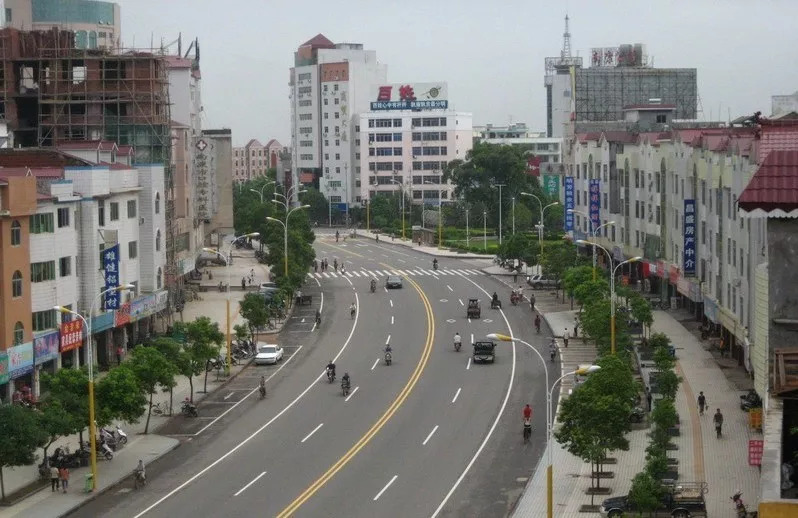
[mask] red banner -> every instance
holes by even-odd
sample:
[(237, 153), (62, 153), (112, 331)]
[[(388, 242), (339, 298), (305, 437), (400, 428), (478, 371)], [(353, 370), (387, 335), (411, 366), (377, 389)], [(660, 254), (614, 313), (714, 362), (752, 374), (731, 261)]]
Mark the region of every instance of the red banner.
[(754, 466), (761, 465), (761, 461), (763, 453), (763, 449), (764, 441), (759, 439), (750, 439), (748, 447), (748, 453), (749, 465)]
[(60, 327), (60, 351), (61, 353), (73, 350), (81, 346), (83, 339), (82, 329), (83, 323), (79, 318), (72, 321), (62, 323)]
[(539, 177), (540, 175), (540, 167), (541, 161), (540, 157), (535, 156), (531, 156), (527, 158), (527, 174), (532, 176)]
[(119, 309), (115, 313), (115, 327), (117, 327), (130, 323), (131, 320), (130, 315), (130, 311), (131, 305), (128, 301), (128, 303), (121, 304)]

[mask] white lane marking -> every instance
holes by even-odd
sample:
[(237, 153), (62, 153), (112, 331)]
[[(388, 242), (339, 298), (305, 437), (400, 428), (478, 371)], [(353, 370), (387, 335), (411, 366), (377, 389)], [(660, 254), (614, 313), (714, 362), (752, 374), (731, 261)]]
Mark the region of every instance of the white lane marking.
[(233, 496), (238, 496), (248, 488), (256, 482), (268, 472), (265, 471), (258, 475), (251, 481), (244, 486), (237, 492)]
[(431, 438), (437, 430), (439, 426), (437, 425), (435, 425), (431, 432), (428, 435), (423, 442), (422, 445), (426, 445)]
[(302, 318), (301, 321), (301, 323), (304, 323), (305, 322), (305, 318)]
[[(279, 412), (263, 425), (246, 438), (210, 464), (182, 483), (139, 513), (133, 518), (139, 518), (146, 514), (202, 476), (223, 461), (232, 455), (249, 442), (289, 410), (312, 389), (315, 384), (324, 377), (326, 377), (326, 369), (324, 369), (303, 391)], [(351, 330), (343, 345), (337, 354), (333, 359), (333, 363), (341, 356), (351, 340), (354, 334), (359, 318), (357, 313)], [(197, 435), (206, 429), (223, 416), (237, 406), (238, 403), (230, 408), (205, 427), (194, 435)], [(288, 360), (268, 378), (269, 379), (278, 373), (288, 362)], [(257, 391), (258, 386), (249, 393), (247, 397)], [(359, 303), (358, 295), (355, 292), (356, 303)], [(293, 358), (302, 346), (300, 346), (291, 358)], [(246, 398), (242, 398), (240, 403)]]
[(447, 285), (447, 288), (451, 291), (453, 292), (453, 288), (452, 290), (451, 286)]
[(384, 287), (384, 290), (387, 294), (388, 292), (388, 291), (387, 287)]
[(389, 300), (391, 308), (392, 306), (393, 308), (393, 301), (391, 300)]
[(323, 426), (323, 423), (320, 423), (317, 427), (313, 429), (310, 433), (301, 440), (301, 443), (304, 443), (313, 435)]
[(345, 402), (347, 402), (352, 398), (359, 388), (359, 386), (356, 386), (349, 395), (345, 398)]
[(391, 335), (390, 333), (387, 338), (385, 344), (386, 342), (386, 345), (390, 343)]
[(350, 285), (350, 286), (354, 286), (353, 285), (351, 281), (351, 278), (350, 280), (347, 276), (345, 279)]
[[(191, 435), (198, 436), (208, 428), (214, 424), (250, 396), (259, 390), (258, 386), (248, 393), (237, 402), (198, 431)], [(284, 361), (282, 363), (279, 368), (267, 377), (265, 381), (268, 382), (290, 362), (303, 347), (301, 344), (294, 353)]]
[(377, 494), (373, 499), (373, 501), (374, 501), (378, 500), (383, 493), (391, 486), (398, 477), (397, 475), (394, 475), (391, 479)]
[(466, 369), (469, 370), (471, 365), (472, 358), (470, 357), (469, 356), (467, 363), (467, 365)]
[(461, 388), (458, 388), (452, 400), (452, 403), (456, 403), (455, 402), (459, 396), (461, 391)]
[[(479, 447), (463, 471), (430, 518), (436, 518), (463, 480), (476, 461), (490, 439), (497, 426), (499, 421), (505, 410), (513, 386), (516, 366), (516, 345), (513, 340), (512, 345), (513, 356), (511, 374), (503, 402), (491, 426)], [(503, 310), (499, 310), (503, 318), (510, 336), (514, 336), (512, 329), (506, 316)], [(469, 279), (468, 280), (487, 295), (489, 293), (475, 282)]]
[(472, 321), (470, 317), (468, 319), (469, 324), (470, 323), (472, 322)]
[(458, 299), (459, 302), (461, 306), (464, 306), (464, 301), (463, 303), (462, 299)]
[(389, 258), (389, 256), (385, 254), (380, 254), (384, 257)]
[[(320, 316), (322, 313), (324, 302), (324, 294), (323, 290), (320, 294), (320, 298), (321, 300), (320, 305), (319, 312)], [(313, 327), (311, 328), (311, 332), (312, 332), (316, 329), (317, 325), (318, 324), (314, 321)]]
[(398, 258), (397, 257), (397, 261), (404, 263), (406, 263), (406, 261), (402, 259)]
[(360, 273), (361, 272), (355, 271), (353, 272), (352, 272), (355, 276), (359, 277), (361, 276)]
[(474, 335), (472, 332), (470, 336), (471, 340), (472, 345), (474, 342)]
[(234, 392), (231, 392), (222, 399), (226, 400), (233, 396), (234, 394)]
[(326, 278), (330, 278), (330, 274), (325, 272), (326, 273), (321, 274)]
[(374, 363), (372, 367), (371, 366), (371, 370), (374, 370), (378, 363), (379, 363), (380, 359), (381, 358), (377, 358)]
[(391, 319), (391, 325), (395, 324), (394, 323), (394, 317), (392, 314)]

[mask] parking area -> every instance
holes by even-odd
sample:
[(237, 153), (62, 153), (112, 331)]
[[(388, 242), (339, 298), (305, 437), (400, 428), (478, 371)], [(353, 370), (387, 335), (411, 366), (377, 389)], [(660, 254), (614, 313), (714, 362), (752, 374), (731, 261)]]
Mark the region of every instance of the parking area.
[(304, 296), (310, 296), (310, 303), (302, 305), (298, 305), (294, 307), (290, 320), (290, 328), (292, 332), (305, 333), (312, 332), (316, 329), (315, 318), (317, 309), (323, 313), (324, 309), (324, 295), (320, 287), (317, 282), (310, 281), (305, 283), (302, 290)]
[[(160, 434), (181, 437), (193, 437), (201, 434), (216, 423), (246, 399), (259, 397), (258, 392), (258, 386), (261, 375), (266, 377), (267, 392), (270, 388), (269, 381), (287, 365), (303, 347), (299, 346), (284, 346), (284, 355), (282, 360), (275, 365), (256, 365), (252, 362), (246, 367), (233, 379), (225, 385), (207, 396), (198, 405), (199, 417), (185, 417), (180, 414), (180, 401), (174, 401), (174, 415), (159, 432)], [(217, 375), (213, 372), (209, 372), (209, 378)], [(199, 385), (198, 391), (203, 388)]]

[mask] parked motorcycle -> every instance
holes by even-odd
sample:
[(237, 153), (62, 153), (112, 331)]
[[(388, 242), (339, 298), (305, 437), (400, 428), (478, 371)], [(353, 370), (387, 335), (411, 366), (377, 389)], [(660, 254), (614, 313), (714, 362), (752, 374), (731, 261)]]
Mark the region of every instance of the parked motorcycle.
[(184, 400), (181, 405), (181, 411), (184, 417), (198, 417), (198, 411), (196, 405), (187, 400)]
[(758, 394), (753, 390), (749, 390), (747, 394), (739, 396), (741, 401), (740, 406), (741, 410), (746, 411), (756, 408), (762, 408), (762, 400)]
[(635, 406), (630, 414), (630, 422), (635, 423), (639, 423), (643, 422), (645, 416), (645, 412), (643, 408)]

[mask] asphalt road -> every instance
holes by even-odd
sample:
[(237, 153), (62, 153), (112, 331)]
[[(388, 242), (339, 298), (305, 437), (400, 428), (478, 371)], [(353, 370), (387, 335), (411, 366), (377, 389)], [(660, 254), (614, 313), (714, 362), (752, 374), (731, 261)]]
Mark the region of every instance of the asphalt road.
[[(535, 335), (529, 305), (509, 306), (508, 289), (466, 260), (440, 258), (440, 271), (432, 272), (431, 257), (388, 243), (359, 240), (337, 243), (332, 237), (318, 236), (317, 255), (330, 259), (330, 273), (310, 276), (306, 292), (314, 294), (314, 307), (300, 309), (280, 337), (286, 352), (285, 366), (249, 367), (225, 389), (215, 394), (197, 422), (178, 418), (168, 431), (186, 439), (180, 448), (148, 469), (149, 484), (144, 490), (132, 492), (125, 486), (101, 496), (72, 516), (196, 517), (201, 516), (505, 516), (540, 458), (544, 447), (545, 397), (542, 366), (536, 356), (521, 344), (499, 343), (495, 364), (472, 364), (470, 342), (492, 332), (512, 333), (546, 349), (545, 334)], [(322, 368), (334, 357), (340, 375), (350, 372), (353, 392), (345, 399), (338, 383), (328, 384)], [(521, 442), (521, 407), (529, 401), (535, 410), (532, 441), (526, 446)], [(267, 400), (248, 397), (261, 372), (269, 376)], [(465, 303), (476, 296), (482, 300), (482, 320), (465, 319)], [(386, 271), (404, 272), (404, 289), (384, 290)], [(504, 311), (490, 310), (489, 297), (496, 290), (505, 303)], [(381, 350), (389, 340), (393, 349), (393, 365), (385, 366)], [(322, 325), (315, 330), (308, 319), (322, 303)], [(345, 262), (348, 276), (334, 275), (333, 259)], [(456, 353), (451, 342), (456, 331), (463, 336), (464, 347)], [(379, 290), (369, 293), (369, 278), (377, 275)], [(350, 318), (348, 307), (353, 300), (359, 305), (355, 320)]]

